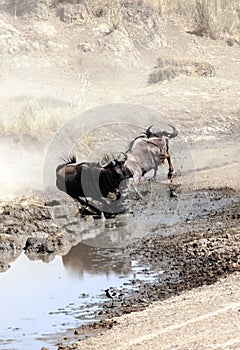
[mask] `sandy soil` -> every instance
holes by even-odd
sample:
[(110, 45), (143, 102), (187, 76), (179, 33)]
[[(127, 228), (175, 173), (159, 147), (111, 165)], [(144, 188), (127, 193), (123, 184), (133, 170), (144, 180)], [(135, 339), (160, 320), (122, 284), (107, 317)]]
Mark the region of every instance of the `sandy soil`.
[[(240, 274), (237, 273), (210, 286), (204, 286), (185, 293), (162, 302), (156, 302), (143, 311), (128, 315), (121, 316), (120, 318), (116, 318), (117, 324), (110, 330), (95, 337), (79, 342), (69, 349), (103, 349), (133, 350), (140, 349), (144, 350), (153, 349), (160, 349), (164, 350), (171, 349), (222, 349), (237, 350), (240, 346), (240, 339), (239, 335), (240, 327), (239, 319), (240, 305), (239, 298), (240, 278)], [(64, 349), (64, 347), (59, 347), (59, 349)]]

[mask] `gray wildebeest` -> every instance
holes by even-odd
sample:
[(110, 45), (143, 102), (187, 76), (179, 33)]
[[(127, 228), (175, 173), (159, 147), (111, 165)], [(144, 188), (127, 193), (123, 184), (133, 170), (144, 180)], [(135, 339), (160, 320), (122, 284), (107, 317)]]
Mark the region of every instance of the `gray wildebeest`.
[(99, 214), (101, 211), (94, 206), (88, 203), (88, 198), (96, 200), (106, 206), (108, 203), (103, 199), (108, 197), (108, 195), (114, 193), (117, 200), (120, 195), (119, 189), (120, 183), (126, 178), (122, 168), (124, 161), (114, 159), (101, 166), (100, 163), (92, 163), (88, 162), (76, 163), (76, 157), (72, 157), (63, 164), (59, 165), (56, 170), (56, 187), (78, 201), (81, 205), (85, 205)]
[(123, 166), (125, 173), (126, 177), (133, 177), (134, 183), (138, 183), (143, 175), (152, 170), (154, 170), (153, 178), (156, 177), (158, 166), (166, 161), (167, 159), (169, 167), (168, 174), (168, 178), (171, 179), (174, 170), (169, 152), (169, 139), (176, 137), (179, 134), (175, 127), (170, 125), (173, 130), (172, 133), (165, 131), (156, 130), (152, 130), (152, 125), (144, 132), (137, 137), (131, 142), (127, 151), (126, 152), (126, 160)]

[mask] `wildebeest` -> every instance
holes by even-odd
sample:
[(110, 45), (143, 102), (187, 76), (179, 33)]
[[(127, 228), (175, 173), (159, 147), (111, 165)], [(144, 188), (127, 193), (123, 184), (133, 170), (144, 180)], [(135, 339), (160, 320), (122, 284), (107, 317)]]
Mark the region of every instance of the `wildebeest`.
[(156, 130), (158, 131), (152, 131), (152, 125), (144, 132), (137, 137), (131, 142), (127, 151), (126, 152), (126, 160), (123, 166), (126, 176), (133, 177), (134, 182), (138, 183), (143, 175), (151, 170), (154, 170), (154, 178), (157, 173), (158, 166), (166, 160), (168, 161), (169, 169), (168, 174), (168, 178), (171, 179), (174, 170), (169, 152), (169, 145), (168, 140), (177, 136), (178, 132), (174, 126), (171, 126), (174, 132), (170, 133), (166, 131)]
[(107, 203), (102, 198), (107, 198), (110, 193), (114, 193), (119, 197), (119, 187), (121, 182), (126, 177), (122, 167), (124, 161), (122, 161), (115, 159), (109, 161), (105, 164), (101, 166), (99, 163), (92, 163), (88, 162), (76, 163), (76, 157), (72, 157), (63, 164), (59, 165), (56, 170), (56, 185), (58, 189), (66, 193), (70, 196), (78, 201), (83, 205), (88, 205), (92, 208), (97, 209), (93, 206), (88, 204), (87, 198), (91, 198), (105, 204)]

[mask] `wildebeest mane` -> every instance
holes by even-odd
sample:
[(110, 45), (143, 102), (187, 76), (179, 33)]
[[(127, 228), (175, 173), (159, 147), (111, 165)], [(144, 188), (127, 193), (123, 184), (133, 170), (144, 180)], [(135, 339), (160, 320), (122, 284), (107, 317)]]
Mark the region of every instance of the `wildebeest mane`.
[(143, 133), (133, 139), (128, 145), (127, 150), (123, 153), (128, 153), (132, 148), (136, 140), (140, 138), (147, 138), (147, 134), (145, 133)]
[(65, 165), (72, 164), (76, 163), (77, 162), (76, 157), (76, 155), (69, 154), (71, 155), (61, 157), (60, 159), (64, 162)]

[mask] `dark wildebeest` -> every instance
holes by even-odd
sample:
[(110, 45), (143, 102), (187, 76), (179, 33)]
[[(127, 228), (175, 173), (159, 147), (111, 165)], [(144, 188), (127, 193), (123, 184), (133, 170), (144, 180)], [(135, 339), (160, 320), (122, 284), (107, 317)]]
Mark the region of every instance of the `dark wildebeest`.
[(149, 171), (154, 170), (154, 174), (153, 177), (156, 177), (158, 166), (166, 160), (168, 161), (169, 169), (168, 174), (168, 178), (171, 179), (174, 169), (171, 160), (169, 152), (169, 145), (168, 140), (177, 136), (178, 134), (176, 128), (172, 126), (173, 132), (171, 133), (164, 131), (156, 130), (158, 131), (151, 131), (152, 125), (144, 132), (137, 137), (131, 142), (127, 151), (126, 152), (126, 160), (123, 167), (127, 177), (133, 177), (134, 182), (138, 183), (143, 175)]
[(122, 169), (123, 161), (115, 159), (109, 161), (104, 165), (101, 166), (99, 163), (90, 163), (88, 162), (76, 163), (76, 158), (72, 157), (64, 164), (59, 165), (56, 170), (56, 185), (58, 189), (66, 193), (70, 196), (78, 201), (83, 205), (87, 205), (91, 208), (96, 210), (99, 212), (93, 205), (89, 205), (87, 199), (89, 197), (103, 204), (108, 204), (103, 198), (107, 198), (110, 193), (115, 193), (117, 198), (119, 198), (119, 188), (121, 181), (125, 179), (125, 175)]

